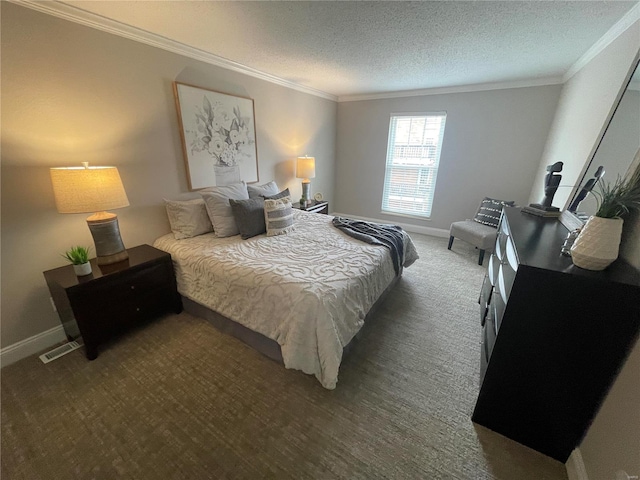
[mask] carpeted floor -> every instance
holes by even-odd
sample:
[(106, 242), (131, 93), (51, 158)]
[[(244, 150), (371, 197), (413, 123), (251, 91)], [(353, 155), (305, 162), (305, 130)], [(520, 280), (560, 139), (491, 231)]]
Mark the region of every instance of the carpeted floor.
[(470, 420), (478, 389), (480, 331), (477, 299), (484, 269), (476, 264), (477, 251), (458, 240), (448, 252), (445, 239), (412, 234), (422, 258), (406, 272), (342, 364), (337, 390), (324, 390), (314, 377), (284, 368), (236, 340), (218, 332), (205, 321), (185, 313), (164, 318), (131, 333), (101, 350), (99, 358), (89, 363), (80, 349), (44, 366), (35, 355), (3, 369), (1, 373), (1, 471), (3, 479), (196, 479), (222, 478), (335, 479), (567, 479), (562, 464), (474, 424)]

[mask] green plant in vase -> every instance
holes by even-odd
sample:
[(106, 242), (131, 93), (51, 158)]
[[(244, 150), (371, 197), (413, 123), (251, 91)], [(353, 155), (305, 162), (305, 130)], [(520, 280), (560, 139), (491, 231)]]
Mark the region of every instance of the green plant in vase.
[(72, 264), (76, 275), (81, 276), (88, 275), (92, 273), (89, 257), (90, 247), (76, 246), (71, 248), (62, 255), (65, 258)]
[(599, 188), (594, 193), (598, 205), (598, 209), (595, 216), (602, 218), (617, 218), (630, 212), (630, 211), (640, 209), (640, 166), (638, 166), (635, 171), (627, 180), (619, 177), (613, 185), (599, 183)]
[(600, 182), (594, 192), (598, 208), (595, 215), (589, 218), (571, 249), (571, 254), (573, 262), (576, 266), (590, 270), (602, 270), (616, 260), (618, 256), (623, 224), (623, 216), (634, 210), (640, 210), (640, 163), (631, 174), (612, 183)]

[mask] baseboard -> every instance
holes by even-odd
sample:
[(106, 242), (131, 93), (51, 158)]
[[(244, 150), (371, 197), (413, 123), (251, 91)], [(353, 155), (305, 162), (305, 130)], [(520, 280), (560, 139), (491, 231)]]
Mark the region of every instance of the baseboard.
[(408, 232), (417, 233), (444, 238), (449, 238), (449, 230), (415, 225), (406, 223), (392, 222), (392, 221), (377, 219), (342, 213), (332, 212), (331, 215), (335, 216), (339, 216), (377, 223), (398, 225)]
[(66, 337), (62, 325), (53, 328), (1, 349), (0, 350), (0, 367), (4, 367), (36, 353), (40, 352), (58, 343), (66, 341)]
[(569, 480), (588, 480), (588, 477), (581, 452), (579, 448), (576, 448), (571, 454), (565, 465), (568, 477)]

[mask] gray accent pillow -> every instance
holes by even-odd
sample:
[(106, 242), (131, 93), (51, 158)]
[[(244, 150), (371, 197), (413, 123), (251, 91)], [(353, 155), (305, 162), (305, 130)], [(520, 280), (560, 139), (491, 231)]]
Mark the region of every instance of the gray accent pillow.
[(176, 239), (182, 239), (189, 238), (211, 232), (213, 231), (213, 227), (207, 213), (204, 200), (200, 198), (182, 201), (165, 199), (165, 203), (167, 214), (173, 234)]
[(473, 220), (479, 223), (497, 228), (500, 218), (502, 210), (504, 206), (515, 206), (515, 201), (504, 201), (485, 197), (482, 201), (480, 207)]
[(247, 239), (266, 232), (265, 216), (264, 211), (264, 199), (260, 197), (244, 200), (239, 200), (229, 199), (230, 204), (236, 224), (243, 239)]
[(279, 190), (277, 185), (275, 181), (272, 181), (262, 185), (247, 185), (248, 195), (249, 193), (249, 198), (266, 197), (277, 194)]
[(267, 232), (267, 236), (272, 236), (285, 234), (294, 230), (293, 217), (293, 210), (290, 197), (285, 197), (278, 199), (266, 199), (264, 202), (264, 213)]
[(270, 196), (264, 196), (265, 199), (278, 199), (286, 197), (290, 197), (290, 192), (288, 188), (286, 188), (286, 189), (280, 192)]
[(246, 183), (243, 182), (224, 186), (211, 187), (204, 190), (200, 191), (205, 202), (207, 211), (217, 237), (227, 237), (239, 234), (239, 230), (236, 224), (231, 207), (228, 199), (240, 200), (249, 199)]

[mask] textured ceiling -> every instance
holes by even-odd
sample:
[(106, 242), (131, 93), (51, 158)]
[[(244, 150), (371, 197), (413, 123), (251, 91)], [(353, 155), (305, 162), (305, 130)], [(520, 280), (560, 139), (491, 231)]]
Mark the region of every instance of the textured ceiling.
[(127, 1), (68, 1), (64, 3), (182, 43), (296, 83), (339, 96), (499, 82), (522, 81), (561, 76), (637, 2), (616, 1), (516, 1), (364, 2), (295, 2)]

